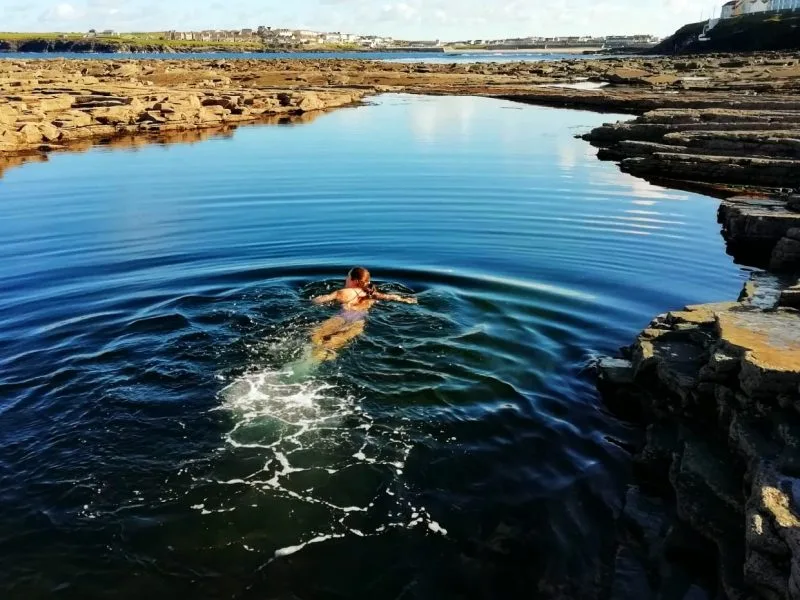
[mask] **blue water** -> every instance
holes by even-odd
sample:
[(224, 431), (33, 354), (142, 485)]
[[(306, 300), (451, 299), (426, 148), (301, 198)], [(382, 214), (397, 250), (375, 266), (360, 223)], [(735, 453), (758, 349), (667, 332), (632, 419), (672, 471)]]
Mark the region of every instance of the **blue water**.
[(548, 61), (581, 58), (598, 58), (598, 55), (591, 55), (537, 52), (495, 52), (485, 53), (464, 51), (457, 53), (389, 52), (337, 52), (315, 53), (308, 52), (280, 53), (232, 53), (228, 52), (212, 53), (207, 52), (170, 54), (156, 53), (0, 53), (0, 59), (53, 59), (57, 58), (110, 60), (133, 59), (148, 59), (182, 60), (186, 59), (207, 60), (234, 59), (283, 60), (308, 59), (312, 60), (331, 59), (355, 59), (410, 63), (418, 62), (442, 64), (495, 62), (499, 63)]
[[(459, 598), (594, 598), (607, 591), (616, 515), (630, 477), (627, 447), (637, 434), (604, 411), (587, 368), (593, 357), (624, 345), (656, 314), (681, 305), (734, 298), (745, 276), (726, 254), (715, 220), (716, 200), (648, 185), (596, 160), (593, 148), (573, 136), (618, 116), (519, 105), (490, 99), (382, 96), (367, 106), (329, 113), (301, 126), (250, 126), (197, 143), (163, 143), (50, 155), (49, 161), (6, 168), (0, 180), (0, 448), (0, 589), (7, 598)], [(368, 266), (382, 290), (418, 294), (419, 306), (381, 304), (370, 313), (365, 333), (331, 361), (294, 374), (307, 353), (309, 332), (335, 310), (311, 305), (310, 297), (335, 288), (354, 264)]]

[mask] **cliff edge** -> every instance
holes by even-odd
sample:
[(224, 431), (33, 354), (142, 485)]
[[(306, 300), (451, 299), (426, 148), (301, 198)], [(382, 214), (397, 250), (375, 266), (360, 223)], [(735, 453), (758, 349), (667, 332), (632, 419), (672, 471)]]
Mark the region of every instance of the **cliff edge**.
[(785, 50), (800, 50), (800, 11), (778, 13), (763, 13), (736, 17), (720, 21), (715, 27), (706, 32), (701, 40), (707, 22), (688, 24), (653, 48), (645, 54), (658, 55), (691, 54), (714, 52), (747, 52)]

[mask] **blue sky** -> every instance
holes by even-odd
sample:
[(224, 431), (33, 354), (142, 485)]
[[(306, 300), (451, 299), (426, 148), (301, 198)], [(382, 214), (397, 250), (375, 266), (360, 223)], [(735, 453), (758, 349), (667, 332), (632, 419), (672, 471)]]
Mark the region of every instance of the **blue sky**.
[(720, 2), (690, 0), (292, 0), (0, 0), (0, 31), (84, 31), (91, 28), (127, 31), (152, 31), (170, 29), (241, 28), (261, 25), (359, 33), (372, 33), (410, 39), (456, 39), (537, 35), (619, 34), (645, 33), (670, 34), (681, 25), (707, 17)]

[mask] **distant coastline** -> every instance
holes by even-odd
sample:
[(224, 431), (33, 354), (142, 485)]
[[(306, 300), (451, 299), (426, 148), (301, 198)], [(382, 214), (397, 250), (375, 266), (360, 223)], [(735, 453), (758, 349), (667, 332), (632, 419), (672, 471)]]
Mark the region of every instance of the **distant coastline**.
[(101, 40), (69, 40), (38, 38), (5, 39), (0, 36), (0, 53), (44, 53), (149, 54), (198, 54), (221, 53), (265, 54), (288, 53), (315, 53), (324, 54), (345, 52), (356, 54), (379, 53), (433, 53), (444, 54), (447, 50), (443, 47), (397, 47), (375, 48), (289, 48), (271, 47), (255, 44), (227, 43), (216, 43), (183, 45), (164, 43), (132, 43)]
[(101, 39), (91, 39), (71, 40), (44, 38), (4, 38), (0, 35), (0, 53), (43, 53), (118, 54), (199, 54), (222, 53), (261, 54), (314, 54), (351, 53), (355, 55), (382, 53), (397, 53), (463, 55), (547, 54), (594, 54), (604, 52), (613, 52), (598, 46), (496, 47), (432, 46), (427, 47), (413, 46), (399, 46), (375, 48), (358, 48), (346, 47), (316, 48), (268, 47), (256, 44), (228, 43), (214, 43), (185, 45), (165, 43), (132, 43)]
[(581, 54), (588, 53), (613, 52), (611, 50), (600, 47), (581, 47), (548, 47), (550, 48), (536, 47), (492, 48), (478, 48), (474, 49), (466, 48), (454, 48), (446, 47), (443, 51), (447, 54), (452, 54), (457, 55), (462, 54), (496, 54), (500, 55), (507, 54), (517, 54), (521, 53), (530, 54)]

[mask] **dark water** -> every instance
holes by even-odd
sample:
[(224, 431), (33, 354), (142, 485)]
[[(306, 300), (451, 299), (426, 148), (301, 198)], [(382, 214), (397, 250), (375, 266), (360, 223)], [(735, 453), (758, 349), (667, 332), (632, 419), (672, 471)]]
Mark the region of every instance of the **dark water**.
[[(7, 170), (0, 181), (0, 560), (0, 588), (6, 598), (314, 598), (589, 598), (609, 582), (601, 564), (610, 557), (613, 523), (629, 475), (626, 445), (635, 433), (604, 412), (585, 367), (596, 354), (613, 352), (658, 312), (688, 303), (729, 299), (738, 292), (743, 275), (725, 254), (714, 217), (715, 200), (647, 185), (594, 158), (593, 149), (572, 136), (615, 116), (523, 106), (486, 99), (385, 96), (370, 106), (334, 112), (303, 126), (254, 126), (200, 144), (150, 145), (131, 150), (96, 149)], [(309, 329), (333, 311), (310, 306), (308, 297), (334, 286), (354, 263), (367, 265), (384, 289), (419, 293), (420, 306), (384, 305), (372, 310), (365, 335), (332, 361), (298, 378), (286, 373), (304, 354)]]
[(112, 54), (102, 53), (0, 53), (0, 59), (52, 59), (56, 58), (112, 60), (128, 59), (201, 60), (239, 59), (264, 60), (285, 60), (308, 59), (312, 60), (333, 59), (357, 59), (407, 63), (416, 62), (452, 64), (459, 63), (494, 62), (502, 63), (511, 62), (531, 62), (586, 58), (598, 59), (598, 55), (594, 55), (536, 52), (465, 52), (455, 53), (399, 52), (328, 52), (320, 53), (304, 52), (282, 53), (211, 53), (205, 52), (172, 54), (156, 53), (116, 53)]

